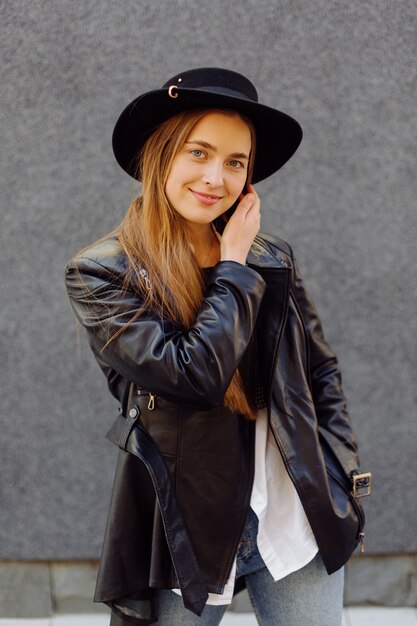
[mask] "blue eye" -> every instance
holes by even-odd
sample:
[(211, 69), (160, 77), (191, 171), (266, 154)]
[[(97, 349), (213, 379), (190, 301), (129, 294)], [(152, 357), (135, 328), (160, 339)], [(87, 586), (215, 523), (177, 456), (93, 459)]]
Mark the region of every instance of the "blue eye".
[(232, 160), (229, 162), (232, 167), (237, 169), (240, 168), (244, 168), (244, 164), (241, 162), (236, 160)]
[(204, 156), (204, 152), (202, 150), (198, 149), (193, 149), (191, 152), (192, 155), (198, 158), (202, 158), (200, 157)]

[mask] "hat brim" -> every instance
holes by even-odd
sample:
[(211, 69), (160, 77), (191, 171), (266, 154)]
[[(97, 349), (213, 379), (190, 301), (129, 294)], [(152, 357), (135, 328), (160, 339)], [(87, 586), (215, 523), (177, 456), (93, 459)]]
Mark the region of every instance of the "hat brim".
[(200, 109), (230, 109), (242, 113), (253, 123), (256, 134), (256, 152), (252, 182), (256, 183), (266, 178), (281, 168), (294, 154), (302, 139), (302, 129), (297, 121), (283, 112), (247, 99), (197, 88), (188, 89), (182, 88), (176, 91), (178, 98), (170, 97), (166, 88), (145, 93), (131, 102), (121, 114), (114, 129), (112, 141), (114, 154), (119, 165), (131, 176), (138, 179), (138, 156), (147, 139), (160, 124), (180, 111)]

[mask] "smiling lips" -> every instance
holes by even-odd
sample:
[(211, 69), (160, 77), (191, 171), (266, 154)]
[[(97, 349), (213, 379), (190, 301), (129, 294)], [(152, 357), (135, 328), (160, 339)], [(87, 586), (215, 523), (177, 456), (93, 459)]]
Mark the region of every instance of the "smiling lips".
[(212, 206), (221, 199), (222, 199), (223, 196), (216, 195), (214, 194), (209, 194), (201, 192), (196, 191), (190, 188), (191, 189), (189, 189), (193, 196), (201, 203), (207, 206)]

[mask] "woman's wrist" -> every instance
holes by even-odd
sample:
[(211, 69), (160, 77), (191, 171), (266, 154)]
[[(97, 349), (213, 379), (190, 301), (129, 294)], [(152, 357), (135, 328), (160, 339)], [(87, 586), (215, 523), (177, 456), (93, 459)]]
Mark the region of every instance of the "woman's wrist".
[(245, 256), (236, 254), (228, 254), (224, 253), (226, 254), (221, 254), (220, 259), (220, 261), (233, 261), (241, 264), (244, 265), (246, 264), (246, 254)]

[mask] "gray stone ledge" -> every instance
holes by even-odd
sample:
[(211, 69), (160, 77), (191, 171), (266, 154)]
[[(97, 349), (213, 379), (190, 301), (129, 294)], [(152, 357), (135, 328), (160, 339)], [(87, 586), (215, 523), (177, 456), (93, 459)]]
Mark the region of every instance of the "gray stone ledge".
[[(17, 618), (36, 618), (49, 617), (54, 613), (59, 614), (106, 613), (110, 610), (104, 605), (93, 602), (94, 589), (98, 563), (94, 561), (35, 562), (10, 562), (2, 561), (0, 565), (0, 617)], [(417, 554), (401, 555), (366, 555), (353, 557), (346, 567), (345, 584), (345, 606), (370, 605), (393, 607), (408, 607), (417, 606)], [(251, 612), (252, 608), (247, 593), (242, 591), (233, 601), (230, 610), (236, 612)]]
[(34, 618), (49, 617), (52, 613), (52, 597), (51, 593), (49, 564), (36, 562), (0, 562), (0, 617), (8, 617), (19, 618), (30, 617)]
[(345, 585), (345, 605), (381, 605), (390, 607), (417, 606), (417, 554), (406, 555), (357, 556), (351, 559), (346, 568)]
[(97, 562), (53, 562), (50, 564), (51, 580), (51, 589), (55, 613), (98, 613), (109, 612), (107, 606), (102, 603), (95, 603), (93, 599), (95, 587), (97, 571)]

